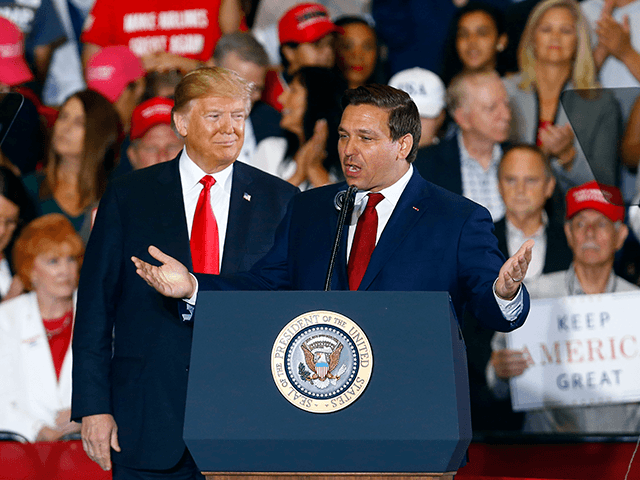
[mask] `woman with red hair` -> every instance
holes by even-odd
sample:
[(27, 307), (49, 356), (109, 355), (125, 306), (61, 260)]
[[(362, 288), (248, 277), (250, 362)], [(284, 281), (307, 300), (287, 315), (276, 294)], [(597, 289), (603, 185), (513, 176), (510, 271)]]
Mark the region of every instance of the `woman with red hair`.
[(13, 255), (16, 272), (28, 292), (0, 304), (0, 429), (15, 432), (32, 441), (53, 441), (80, 430), (80, 425), (70, 421), (71, 383), (71, 350), (75, 297), (84, 248), (83, 242), (68, 219), (63, 214), (49, 214), (34, 220), (23, 229), (15, 244)]

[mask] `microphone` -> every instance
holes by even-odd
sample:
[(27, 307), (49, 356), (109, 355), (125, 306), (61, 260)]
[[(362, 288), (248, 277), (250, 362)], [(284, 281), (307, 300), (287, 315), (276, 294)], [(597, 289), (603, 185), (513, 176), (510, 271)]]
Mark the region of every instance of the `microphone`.
[(353, 210), (355, 195), (358, 190), (356, 186), (349, 186), (348, 190), (338, 192), (334, 198), (334, 206), (340, 213), (336, 230), (336, 234), (325, 281), (324, 291), (329, 291), (333, 272), (342, 234), (348, 213)]
[[(344, 190), (340, 191), (335, 195), (334, 200), (334, 206), (337, 211), (341, 211), (346, 199), (349, 195), (351, 189), (353, 188), (357, 193), (357, 187), (349, 187), (349, 190)], [(353, 202), (349, 205), (348, 210), (353, 209)]]

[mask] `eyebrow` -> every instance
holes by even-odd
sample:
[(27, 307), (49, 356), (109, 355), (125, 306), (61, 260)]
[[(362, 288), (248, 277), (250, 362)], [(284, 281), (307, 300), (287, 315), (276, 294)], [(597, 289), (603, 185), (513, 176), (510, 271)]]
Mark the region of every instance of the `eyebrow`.
[[(369, 129), (363, 128), (359, 128), (355, 130), (356, 135), (357, 134), (378, 135), (377, 131)], [(349, 133), (346, 129), (341, 126), (338, 129), (339, 132), (344, 132)]]
[(245, 113), (245, 109), (244, 108), (240, 108), (232, 110), (219, 109), (215, 108), (211, 108), (203, 111), (203, 115), (210, 114), (210, 113), (223, 114), (227, 112), (230, 112), (231, 114), (240, 113)]

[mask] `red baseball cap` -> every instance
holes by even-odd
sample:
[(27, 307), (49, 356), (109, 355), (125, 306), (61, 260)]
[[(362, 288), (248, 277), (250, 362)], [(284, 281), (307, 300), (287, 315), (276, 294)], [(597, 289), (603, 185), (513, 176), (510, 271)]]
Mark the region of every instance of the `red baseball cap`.
[(594, 180), (569, 190), (566, 196), (566, 218), (570, 219), (579, 212), (586, 209), (593, 209), (603, 214), (614, 222), (623, 221), (625, 213), (624, 203), (620, 189), (616, 187), (600, 183)]
[(280, 20), (278, 27), (280, 45), (291, 42), (299, 44), (315, 42), (330, 33), (342, 30), (334, 24), (330, 19), (328, 11), (323, 5), (315, 3), (303, 3), (295, 6), (286, 12)]
[(12, 22), (4, 17), (0, 17), (0, 82), (10, 86), (15, 86), (33, 80), (34, 77), (27, 64), (24, 57), (23, 35), (19, 28)]
[(86, 74), (86, 79), (88, 88), (96, 91), (104, 96), (112, 103), (116, 101), (128, 84), (136, 80), (145, 76), (145, 71), (139, 58), (134, 55), (127, 46), (109, 46), (104, 48), (94, 55), (88, 62)]
[(130, 135), (130, 139), (133, 140), (143, 137), (148, 130), (157, 125), (162, 124), (171, 125), (171, 112), (174, 105), (174, 101), (163, 97), (154, 97), (142, 103), (135, 108), (132, 114)]

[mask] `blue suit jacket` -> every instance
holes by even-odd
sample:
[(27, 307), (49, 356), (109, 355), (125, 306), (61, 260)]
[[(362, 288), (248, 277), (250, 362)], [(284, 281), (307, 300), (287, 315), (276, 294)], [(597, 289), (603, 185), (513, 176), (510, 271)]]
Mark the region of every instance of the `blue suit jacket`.
[[(504, 319), (493, 294), (493, 284), (505, 259), (498, 249), (490, 215), (486, 209), (460, 196), (451, 193), (426, 181), (415, 171), (407, 185), (375, 248), (359, 289), (377, 291), (448, 291), (459, 319), (465, 306), (486, 326), (496, 330), (509, 331), (523, 324), (529, 309), (529, 297), (525, 289), (523, 312), (515, 322), (509, 322)], [(308, 191), (294, 197), (276, 234), (276, 241), (271, 251), (246, 274), (216, 277), (207, 275), (197, 275), (201, 290), (215, 289), (322, 290), (339, 214), (334, 207), (333, 200), (337, 192), (346, 188), (343, 183)], [(348, 233), (345, 229), (332, 282), (332, 290), (348, 290), (346, 239)]]
[[(182, 436), (193, 325), (182, 321), (178, 311), (178, 301), (161, 296), (137, 275), (130, 259), (132, 255), (157, 264), (146, 251), (151, 243), (190, 267), (192, 261), (177, 159), (123, 176), (112, 183), (102, 199), (87, 247), (80, 279), (74, 337), (72, 417), (78, 420), (85, 416), (103, 413), (113, 414), (117, 423), (121, 453), (112, 452), (114, 462), (138, 469), (165, 469), (173, 467), (182, 457), (185, 447)], [(288, 202), (298, 189), (281, 180), (237, 161), (234, 167), (227, 230), (221, 270), (224, 274), (247, 270), (271, 248), (275, 230), (283, 216)]]
[(462, 183), (460, 151), (456, 134), (442, 140), (440, 143), (419, 149), (416, 160), (414, 162), (414, 166), (423, 178), (452, 192), (457, 194), (462, 195)]

